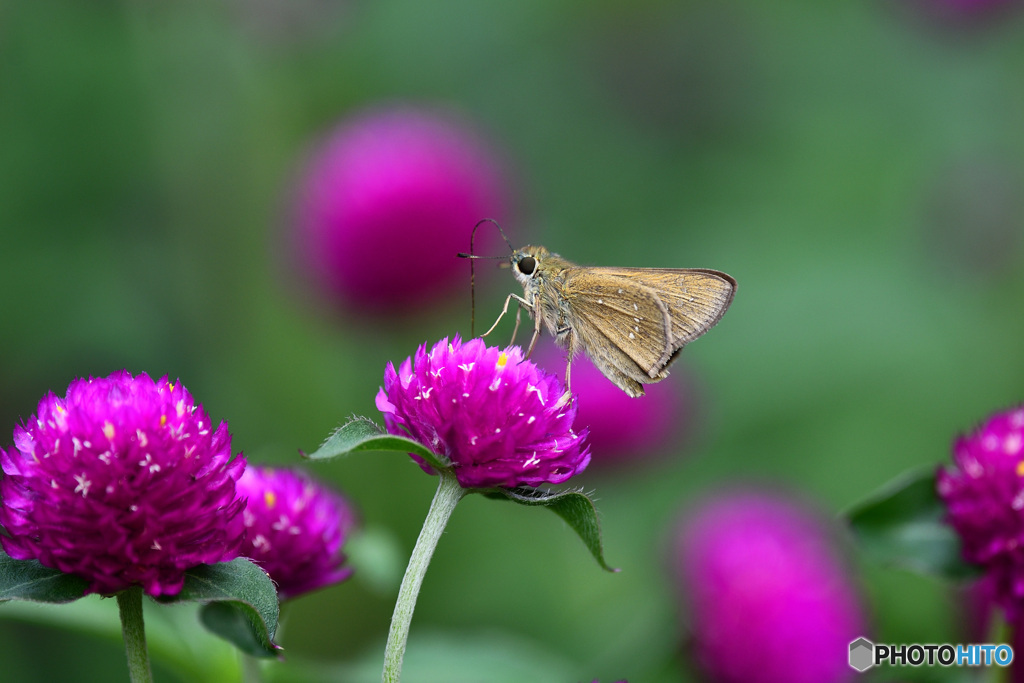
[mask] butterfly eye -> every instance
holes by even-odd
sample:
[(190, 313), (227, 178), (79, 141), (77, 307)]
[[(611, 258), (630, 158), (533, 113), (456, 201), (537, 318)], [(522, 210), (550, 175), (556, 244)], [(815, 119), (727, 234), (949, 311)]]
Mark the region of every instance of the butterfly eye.
[(534, 271), (536, 267), (536, 259), (527, 255), (518, 262), (517, 266), (521, 273), (525, 275), (531, 275)]

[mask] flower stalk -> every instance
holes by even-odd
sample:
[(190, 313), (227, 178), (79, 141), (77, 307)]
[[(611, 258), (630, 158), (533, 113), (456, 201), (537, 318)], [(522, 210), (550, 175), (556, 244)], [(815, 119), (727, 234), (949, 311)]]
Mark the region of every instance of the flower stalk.
[(142, 600), (142, 586), (133, 586), (117, 593), (116, 597), (122, 626), (122, 634), (125, 645), (130, 679), (131, 683), (152, 683), (153, 679), (149, 659), (145, 633)]
[(396, 683), (401, 680), (401, 670), (413, 613), (424, 576), (438, 542), (456, 505), (467, 492), (460, 485), (451, 468), (439, 471), (439, 485), (410, 558), (400, 589), (392, 619), (387, 642), (382, 679), (383, 683)]

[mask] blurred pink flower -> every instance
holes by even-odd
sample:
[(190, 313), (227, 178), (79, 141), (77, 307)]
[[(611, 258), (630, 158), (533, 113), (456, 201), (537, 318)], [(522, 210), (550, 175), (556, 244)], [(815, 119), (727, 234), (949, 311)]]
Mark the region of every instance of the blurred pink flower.
[[(687, 516), (677, 540), (675, 559), (678, 585), (688, 608), (696, 659), (711, 680), (720, 683), (831, 683), (850, 680), (855, 673), (847, 664), (849, 642), (867, 634), (856, 591), (830, 543), (826, 527), (812, 512), (776, 495), (747, 492), (723, 495), (702, 505)], [(792, 656), (797, 645), (801, 656)]]
[[(665, 381), (645, 386), (646, 395), (638, 398), (632, 398), (606, 378), (585, 355), (579, 354), (572, 361), (571, 388), (578, 397), (578, 408), (576, 422), (580, 427), (589, 427), (593, 464), (597, 465), (629, 462), (660, 454), (673, 443), (674, 438), (684, 434), (689, 426), (691, 415), (691, 408), (685, 385), (679, 383), (686, 380), (685, 372), (678, 363), (673, 369), (673, 375)], [(533, 356), (538, 364), (559, 377), (564, 377), (566, 357), (564, 352), (549, 341), (541, 340)]]
[(1024, 405), (992, 416), (972, 433), (957, 438), (953, 445), (953, 465), (939, 468), (936, 481), (937, 493), (947, 507), (946, 521), (960, 534), (964, 559), (984, 569), (988, 592), (994, 601), (1005, 609), (1009, 620), (1014, 623), (1024, 616), (1024, 520), (1022, 488), (1024, 484)]
[(282, 599), (287, 599), (343, 581), (350, 576), (353, 570), (345, 565), (346, 557), (341, 548), (355, 526), (355, 514), (344, 497), (300, 471), (251, 465), (238, 480), (237, 491), (248, 499), (243, 518), (247, 532), (240, 554), (257, 562), (272, 578)]
[[(456, 116), (412, 107), (379, 107), (365, 110), (341, 122), (314, 151), (299, 179), (293, 217), (299, 267), (305, 269), (326, 298), (344, 307), (382, 313), (406, 311), (439, 298), (456, 288), (467, 286), (468, 268), (455, 257), (458, 251), (467, 251), (472, 227), (484, 217), (501, 217), (507, 205), (506, 187), (498, 158), (469, 123)], [(481, 245), (493, 244), (494, 235), (482, 234)]]

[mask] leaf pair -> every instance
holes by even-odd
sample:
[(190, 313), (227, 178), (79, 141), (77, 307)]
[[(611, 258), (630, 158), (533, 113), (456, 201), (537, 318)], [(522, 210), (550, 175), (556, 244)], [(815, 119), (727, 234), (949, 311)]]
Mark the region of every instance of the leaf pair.
[[(581, 538), (595, 559), (604, 570), (618, 572), (604, 561), (598, 516), (592, 500), (580, 490), (547, 491), (525, 487), (513, 489), (499, 488), (471, 489), (472, 492), (482, 493), (492, 498), (503, 498), (522, 505), (547, 507), (561, 517)], [(451, 466), (437, 455), (418, 442), (408, 438), (387, 433), (372, 421), (365, 418), (355, 418), (338, 429), (313, 453), (305, 456), (312, 460), (324, 460), (362, 451), (393, 451), (405, 454), (413, 453), (420, 457), (430, 466), (439, 470)]]
[[(276, 590), (268, 575), (248, 559), (238, 558), (230, 562), (198, 566), (186, 572), (184, 587), (179, 594), (158, 599), (162, 603), (202, 602), (200, 617), (207, 629), (226, 639), (247, 654), (258, 657), (277, 657), (280, 649), (273, 641), (277, 625), (279, 608)], [(0, 601), (20, 600), (40, 603), (63, 604), (83, 598), (88, 581), (77, 576), (44, 566), (35, 560), (15, 560), (0, 550)]]

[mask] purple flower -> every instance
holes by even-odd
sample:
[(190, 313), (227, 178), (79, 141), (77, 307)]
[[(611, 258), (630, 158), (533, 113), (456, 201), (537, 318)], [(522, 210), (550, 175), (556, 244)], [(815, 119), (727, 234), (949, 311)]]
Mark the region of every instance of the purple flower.
[[(376, 405), (383, 414), (389, 433), (410, 437), (450, 461), (461, 487), (472, 488), (535, 486), (545, 482), (561, 483), (585, 468), (590, 460), (590, 448), (584, 445), (588, 430), (577, 433), (572, 429), (577, 399), (566, 395), (560, 380), (523, 359), (520, 347), (486, 347), (481, 338), (463, 343), (457, 335), (451, 342), (445, 337), (428, 352), (425, 344), (418, 349), (414, 359), (406, 358), (397, 372), (390, 362), (385, 370), (384, 385), (376, 397)], [(433, 470), (413, 455), (427, 473)]]
[[(668, 381), (646, 387), (646, 395), (633, 399), (607, 379), (582, 353), (572, 360), (571, 383), (574, 392), (580, 397), (576, 422), (589, 428), (589, 442), (592, 450), (598, 454), (595, 464), (622, 464), (638, 461), (656, 454), (661, 454), (686, 427), (690, 416), (688, 406), (675, 373)], [(564, 375), (565, 355), (550, 345), (537, 352), (538, 364)]]
[[(675, 556), (680, 586), (688, 604), (694, 647), (699, 664), (715, 683), (829, 683), (849, 680), (853, 672), (847, 665), (849, 642), (866, 633), (856, 594), (829, 543), (826, 531), (811, 513), (786, 500), (764, 494), (742, 493), (719, 498), (703, 505), (685, 520)], [(801, 657), (791, 656), (798, 644)]]
[(230, 436), (225, 422), (215, 428), (207, 414), (182, 385), (122, 371), (108, 377), (73, 380), (64, 399), (49, 392), (40, 402), (36, 414), (14, 431), (14, 447), (0, 452), (0, 462), (5, 476), (0, 481), (0, 522), (10, 536), (0, 538), (7, 553), (15, 559), (37, 559), (44, 565), (81, 576), (90, 582), (87, 592), (110, 594), (138, 584), (151, 596), (174, 595), (181, 590), (187, 568), (235, 559), (244, 533), (241, 514), (246, 502), (236, 493), (236, 482), (246, 466), (242, 455), (232, 459)]
[(351, 568), (343, 567), (346, 557), (340, 549), (355, 524), (355, 516), (346, 500), (340, 495), (319, 484), (302, 472), (264, 467), (249, 467), (238, 481), (238, 492), (249, 499), (243, 516), (248, 535), (239, 553), (261, 565), (276, 583), (282, 600), (345, 580), (352, 572)]
[[(454, 254), (467, 249), (472, 228), (481, 218), (501, 215), (506, 204), (502, 174), (495, 157), (471, 127), (457, 117), (411, 108), (374, 108), (346, 120), (316, 149), (301, 178), (295, 213), (299, 258), (328, 297), (349, 307), (372, 312), (406, 311), (466, 285), (466, 268), (459, 267)], [(482, 230), (479, 246), (484, 247), (496, 236)]]
[(957, 438), (953, 446), (953, 468), (939, 468), (936, 483), (938, 494), (947, 506), (947, 521), (958, 533), (962, 541), (963, 558), (983, 567), (996, 602), (1006, 609), (1008, 618), (1014, 620), (1024, 614), (1024, 524), (1024, 406), (1013, 410), (995, 415), (971, 434)]

